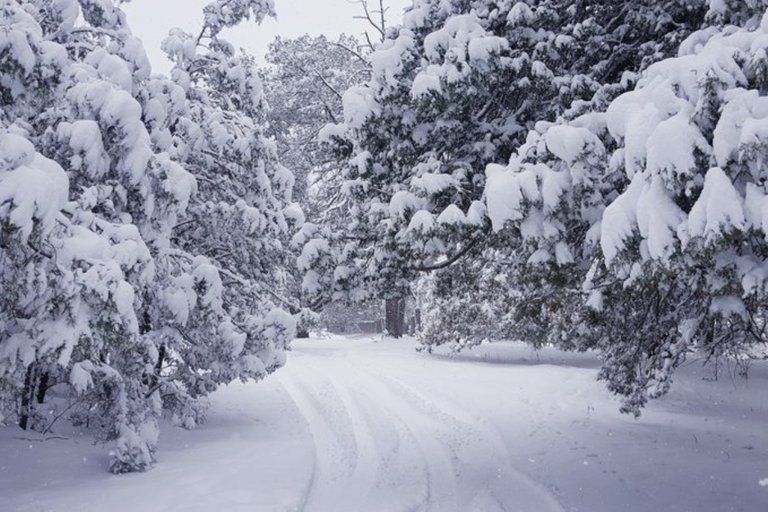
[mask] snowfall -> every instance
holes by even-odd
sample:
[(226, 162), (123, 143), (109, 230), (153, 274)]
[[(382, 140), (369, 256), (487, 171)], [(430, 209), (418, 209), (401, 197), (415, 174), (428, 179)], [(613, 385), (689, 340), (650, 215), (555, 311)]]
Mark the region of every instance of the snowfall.
[(534, 349), (515, 343), (492, 343), (458, 355), (417, 353), (415, 341), (359, 336), (331, 337), (295, 341), (287, 366), (260, 383), (234, 384), (213, 394), (207, 422), (193, 431), (167, 426), (163, 430), (156, 468), (146, 473), (118, 476), (108, 474), (105, 448), (63, 425), (42, 437), (8, 427), (0, 430), (0, 508), (3, 512), (242, 511), (363, 511), (682, 512), (767, 511), (768, 503), (768, 363), (753, 364), (746, 380), (724, 364), (717, 375), (692, 358), (678, 374), (670, 395), (652, 402), (639, 419), (618, 413), (619, 404), (596, 379), (599, 362), (595, 356)]

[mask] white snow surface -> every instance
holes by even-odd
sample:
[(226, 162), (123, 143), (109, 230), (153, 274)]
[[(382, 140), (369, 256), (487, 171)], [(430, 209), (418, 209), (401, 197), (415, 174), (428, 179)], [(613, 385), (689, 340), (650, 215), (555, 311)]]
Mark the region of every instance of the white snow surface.
[(287, 366), (260, 384), (233, 384), (213, 394), (207, 423), (193, 431), (164, 427), (157, 466), (148, 473), (117, 476), (108, 474), (103, 446), (94, 445), (91, 438), (61, 424), (44, 438), (9, 426), (0, 430), (0, 510), (11, 512), (110, 512), (313, 511), (342, 512), (379, 511), (481, 511), (690, 512), (760, 511), (768, 501), (768, 430), (768, 404), (762, 391), (768, 383), (768, 364), (753, 364), (748, 382), (722, 374), (719, 381), (704, 380), (701, 365), (693, 361), (681, 370), (670, 395), (653, 402), (639, 420), (618, 413), (618, 404), (595, 379), (599, 362), (591, 354), (568, 354), (546, 349), (538, 353), (517, 343), (495, 343), (454, 356), (418, 354), (412, 340), (353, 337), (297, 340)]

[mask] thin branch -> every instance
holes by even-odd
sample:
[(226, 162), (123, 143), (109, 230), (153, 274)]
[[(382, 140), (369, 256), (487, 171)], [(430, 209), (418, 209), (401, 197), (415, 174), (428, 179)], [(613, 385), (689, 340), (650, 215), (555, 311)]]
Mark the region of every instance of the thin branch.
[(74, 401), (67, 407), (57, 415), (53, 419), (45, 428), (41, 433), (41, 435), (44, 435), (51, 431), (51, 430), (54, 425), (59, 419), (76, 405), (82, 402), (82, 397), (81, 397)]
[[(382, 13), (381, 14), (382, 19), (381, 24), (377, 23), (373, 18), (370, 10), (368, 6), (368, 0), (358, 0), (358, 4), (362, 7), (364, 15), (360, 15), (353, 17), (356, 19), (360, 19), (368, 22), (380, 35), (381, 41), (383, 42), (385, 38), (385, 28), (383, 20), (384, 15), (383, 13), (383, 9), (381, 9)], [(380, 0), (380, 4), (384, 1)]]
[(346, 51), (354, 56), (368, 67), (370, 67), (370, 61), (363, 56), (360, 52), (349, 47), (341, 43), (337, 42), (332, 42), (333, 45), (338, 47)]
[(429, 272), (445, 268), (451, 266), (476, 246), (479, 240), (479, 237), (472, 240), (462, 249), (457, 253), (442, 262), (430, 265), (420, 265), (413, 268), (415, 270), (419, 272)]

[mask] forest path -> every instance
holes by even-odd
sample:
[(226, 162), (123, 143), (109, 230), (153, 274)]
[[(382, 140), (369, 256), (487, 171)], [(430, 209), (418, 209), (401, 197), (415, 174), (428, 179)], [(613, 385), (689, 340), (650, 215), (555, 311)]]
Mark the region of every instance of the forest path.
[(0, 428), (0, 512), (521, 512), (764, 512), (768, 489), (758, 483), (768, 476), (768, 361), (754, 363), (748, 381), (725, 378), (715, 381), (695, 361), (679, 371), (670, 395), (652, 402), (639, 420), (618, 413), (618, 402), (596, 378), (600, 361), (592, 354), (569, 354), (546, 348), (538, 352), (520, 343), (496, 342), (454, 355), (417, 353), (415, 340), (357, 336), (296, 340), (285, 367), (259, 383), (234, 383), (213, 393), (207, 422), (190, 431), (163, 424), (156, 467), (146, 473), (116, 476), (106, 473), (108, 448), (61, 422), (52, 438), (40, 439), (13, 426)]
[(353, 512), (367, 510), (410, 511), (497, 511), (546, 512), (563, 510), (552, 494), (515, 469), (511, 463), (507, 448), (494, 428), (474, 412), (433, 394), (405, 377), (388, 375), (375, 349), (344, 347), (332, 342), (297, 343), (292, 354), (289, 368), (279, 374), (279, 379), (305, 420), (314, 444), (314, 461), (311, 479), (300, 507), (308, 512), (323, 511)]

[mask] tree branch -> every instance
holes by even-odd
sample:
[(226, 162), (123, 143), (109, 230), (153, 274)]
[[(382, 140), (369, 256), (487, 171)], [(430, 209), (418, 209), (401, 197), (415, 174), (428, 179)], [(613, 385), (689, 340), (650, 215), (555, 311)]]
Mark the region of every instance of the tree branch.
[(419, 272), (429, 272), (449, 267), (455, 263), (470, 251), (477, 245), (479, 238), (473, 238), (465, 247), (455, 254), (444, 261), (435, 264), (427, 265), (419, 265), (412, 268)]

